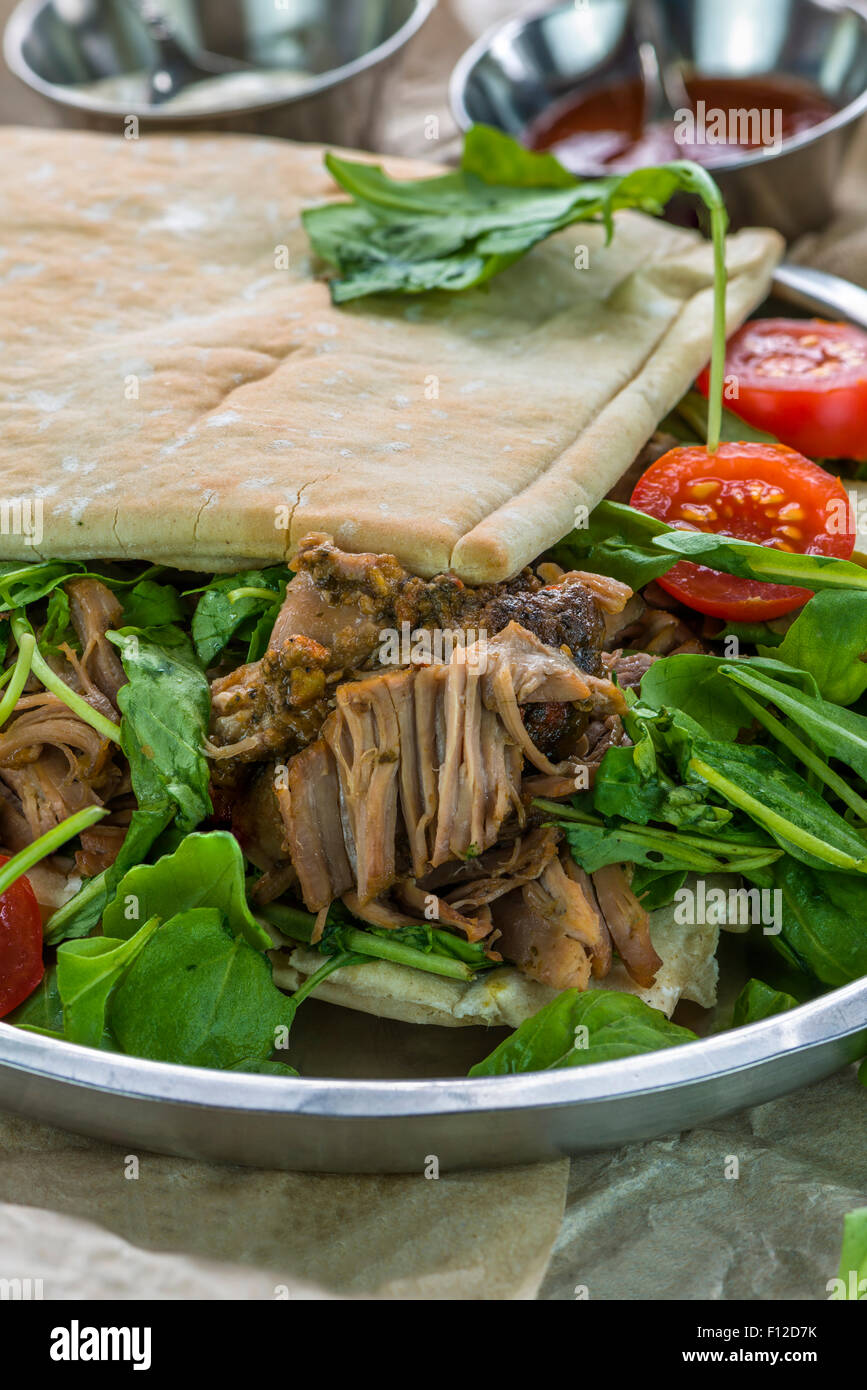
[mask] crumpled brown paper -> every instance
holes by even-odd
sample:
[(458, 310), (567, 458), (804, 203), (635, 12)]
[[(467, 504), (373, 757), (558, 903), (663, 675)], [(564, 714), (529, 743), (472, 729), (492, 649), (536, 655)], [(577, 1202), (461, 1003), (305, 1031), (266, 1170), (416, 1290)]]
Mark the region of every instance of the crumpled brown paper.
[(562, 1215), (568, 1171), (567, 1160), (489, 1173), (464, 1173), (428, 1179), (422, 1176), (347, 1176), (268, 1172), (139, 1153), (137, 1169), (125, 1151), (17, 1118), (0, 1116), (0, 1278), (43, 1278), (45, 1298), (226, 1298), (325, 1297), (332, 1294), (401, 1299), (532, 1299), (542, 1281)]
[(867, 1092), (851, 1068), (825, 1082), (690, 1133), (573, 1160), (565, 1218), (540, 1297), (548, 1299), (761, 1300), (816, 1300), (827, 1298), (826, 1282), (837, 1274), (843, 1231), (843, 1215), (867, 1203)]

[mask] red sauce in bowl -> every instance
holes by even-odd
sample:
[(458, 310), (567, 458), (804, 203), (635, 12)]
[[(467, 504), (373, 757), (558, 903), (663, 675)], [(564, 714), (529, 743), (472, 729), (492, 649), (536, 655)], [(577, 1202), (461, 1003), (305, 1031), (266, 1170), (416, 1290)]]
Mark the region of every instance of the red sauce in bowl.
[(526, 131), (524, 140), (532, 149), (552, 151), (571, 171), (584, 174), (622, 172), (675, 159), (690, 159), (710, 167), (721, 165), (763, 148), (777, 150), (787, 141), (829, 119), (837, 111), (820, 90), (806, 83), (774, 77), (729, 78), (700, 75), (684, 78), (692, 109), (684, 109), (670, 122), (644, 123), (644, 87), (640, 78), (588, 91), (560, 102), (541, 115)]

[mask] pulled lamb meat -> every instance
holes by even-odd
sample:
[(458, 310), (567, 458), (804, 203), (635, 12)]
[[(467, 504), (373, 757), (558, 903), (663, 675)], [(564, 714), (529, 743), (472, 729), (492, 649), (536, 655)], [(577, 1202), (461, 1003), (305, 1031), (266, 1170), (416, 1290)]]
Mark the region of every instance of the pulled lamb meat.
[(529, 977), (552, 987), (586, 989), (591, 977), (603, 978), (610, 971), (614, 945), (632, 979), (643, 989), (651, 986), (662, 963), (651, 944), (648, 916), (632, 893), (622, 866), (608, 866), (589, 876), (574, 863), (566, 850), (549, 863), (538, 879), (497, 901), (493, 907), (493, 918), (499, 933), (498, 948)]
[(402, 876), (422, 881), (427, 873), (448, 862), (481, 855), (496, 844), (506, 820), (524, 821), (520, 779), (525, 756), (546, 771), (560, 771), (532, 743), (520, 715), (520, 704), (556, 700), (599, 706), (607, 712), (622, 708), (622, 696), (608, 681), (581, 673), (571, 660), (514, 623), (488, 642), (454, 653), (450, 664), (383, 673), (338, 687), (335, 710), (326, 722), (322, 738), (291, 760), (288, 771), (289, 795), (286, 841), (308, 909), (318, 911), (350, 890), (364, 903), (379, 897)]
[(83, 673), (110, 703), (112, 710), (117, 710), (117, 692), (127, 681), (118, 652), (105, 636), (106, 632), (117, 627), (122, 619), (123, 608), (113, 593), (98, 580), (91, 578), (72, 579), (64, 586), (69, 602), (70, 617), (82, 647), (80, 666)]
[[(11, 720), (0, 733), (0, 835), (5, 848), (20, 849), (74, 813), (88, 806), (106, 806), (111, 818), (81, 835), (82, 848), (75, 855), (78, 872), (90, 875), (112, 864), (125, 836), (129, 819), (123, 804), (130, 794), (129, 770), (117, 757), (116, 747), (48, 691), (34, 690), (20, 697)], [(118, 655), (104, 634), (122, 620), (122, 608), (110, 590), (96, 579), (78, 578), (65, 583), (71, 619), (81, 645), (81, 654), (64, 645), (50, 662), (62, 679), (95, 709), (113, 720), (117, 720), (117, 693), (126, 680)]]
[[(264, 871), (253, 896), (264, 903), (297, 875), (297, 891), (322, 928), (329, 905), (339, 898), (355, 916), (380, 930), (433, 921), (482, 944), (491, 960), (509, 959), (531, 977), (556, 986), (586, 988), (591, 977), (608, 974), (615, 946), (635, 978), (647, 979), (655, 962), (645, 918), (625, 881), (602, 877), (601, 888), (573, 862), (557, 829), (527, 823), (527, 803), (532, 795), (572, 795), (578, 766), (595, 770), (608, 748), (626, 742), (622, 691), (609, 679), (618, 659), (602, 651), (614, 620), (630, 601), (630, 590), (613, 580), (579, 572), (525, 572), (511, 583), (471, 589), (450, 573), (428, 581), (409, 575), (392, 555), (349, 555), (318, 533), (303, 540), (287, 595), (263, 660), (214, 679), (211, 740), (218, 782), (237, 785), (231, 823), (247, 854)], [(445, 661), (378, 669), (384, 632), (405, 627), (462, 630), (467, 641)]]
[(409, 574), (394, 556), (343, 552), (325, 534), (313, 533), (303, 539), (293, 563), (295, 570), (264, 657), (212, 682), (212, 720), (210, 756), (216, 760), (218, 780), (237, 782), (245, 764), (293, 754), (315, 739), (333, 703), (334, 687), (342, 680), (375, 664), (383, 629), (451, 628), (462, 631), (482, 625), (486, 606), (501, 592), (531, 593), (542, 586), (528, 570), (506, 585), (472, 588), (450, 573), (426, 581)]

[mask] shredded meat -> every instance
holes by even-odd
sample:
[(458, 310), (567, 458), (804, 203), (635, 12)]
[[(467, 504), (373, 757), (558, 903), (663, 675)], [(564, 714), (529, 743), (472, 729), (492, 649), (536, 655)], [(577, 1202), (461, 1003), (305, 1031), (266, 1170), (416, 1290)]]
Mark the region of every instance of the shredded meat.
[(557, 989), (574, 988), (587, 989), (595, 961), (604, 962), (606, 949), (604, 927), (595, 903), (567, 869), (569, 859), (551, 859), (538, 879), (499, 899), (493, 906), (494, 921), (500, 933), (498, 945), (504, 956), (531, 978)]
[(117, 627), (122, 617), (122, 607), (113, 593), (97, 579), (80, 578), (68, 581), (64, 586), (69, 602), (71, 620), (82, 647), (80, 666), (85, 678), (93, 684), (110, 703), (112, 709), (117, 710), (117, 692), (127, 681), (117, 651), (104, 635), (107, 631)]
[[(435, 629), (495, 635), (516, 618), (556, 647), (566, 644), (586, 670), (598, 674), (604, 628), (600, 606), (587, 585), (571, 580), (564, 591), (545, 589), (529, 569), (504, 584), (470, 587), (451, 573), (426, 581), (407, 573), (394, 556), (343, 552), (326, 535), (315, 533), (305, 537), (293, 562), (296, 569), (263, 659), (213, 680), (210, 756), (216, 761), (215, 775), (222, 783), (238, 781), (246, 764), (294, 754), (316, 737), (333, 705), (334, 689), (340, 681), (375, 666), (384, 631)], [(614, 581), (600, 581), (607, 591)]]
[(619, 865), (610, 865), (596, 871), (592, 877), (598, 903), (619, 954), (629, 974), (641, 987), (646, 988), (653, 984), (656, 974), (662, 963), (651, 942), (649, 930), (648, 915), (632, 892), (623, 867)]
[(483, 626), (493, 636), (514, 621), (534, 634), (541, 642), (558, 650), (566, 649), (578, 666), (594, 675), (601, 674), (600, 655), (605, 630), (602, 613), (594, 595), (583, 580), (575, 576), (565, 576), (558, 584), (542, 589), (535, 593), (503, 594), (492, 600), (485, 608)]
[(318, 911), (351, 889), (363, 904), (381, 896), (400, 876), (421, 879), (434, 867), (483, 854), (495, 844), (507, 819), (524, 820), (519, 785), (524, 754), (548, 770), (552, 766), (533, 744), (521, 720), (520, 703), (555, 700), (619, 708), (622, 698), (610, 683), (583, 674), (566, 658), (514, 623), (489, 642), (454, 654), (450, 664), (383, 673), (338, 688), (336, 707), (317, 742), (293, 758), (289, 766), (289, 804), (286, 839), (308, 909)]
[(633, 652), (623, 653), (621, 649), (603, 656), (603, 663), (610, 675), (615, 676), (620, 687), (637, 691), (640, 687), (642, 679), (657, 658), (654, 654), (646, 652)]
[(87, 877), (95, 876), (111, 866), (119, 853), (127, 831), (126, 826), (108, 825), (103, 823), (82, 832), (80, 836), (81, 848), (75, 854), (76, 867), (80, 875)]

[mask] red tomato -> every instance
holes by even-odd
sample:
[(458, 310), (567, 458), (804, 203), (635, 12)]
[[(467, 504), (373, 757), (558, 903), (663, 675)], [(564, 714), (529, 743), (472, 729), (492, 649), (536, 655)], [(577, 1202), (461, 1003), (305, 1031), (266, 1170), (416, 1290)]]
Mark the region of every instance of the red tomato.
[[(674, 448), (654, 463), (639, 480), (631, 499), (632, 506), (677, 528), (719, 533), (786, 551), (849, 558), (854, 548), (855, 538), (850, 502), (841, 482), (789, 447), (754, 443), (724, 443), (713, 455), (703, 446)], [(738, 578), (684, 560), (656, 581), (669, 593), (699, 612), (735, 621), (765, 621), (800, 607), (813, 595), (808, 590)]]
[[(0, 1018), (10, 1013), (36, 989), (44, 974), (43, 953), (43, 936), (41, 916), (34, 892), (28, 879), (20, 876), (0, 897)], [(0, 855), (0, 865), (8, 863), (8, 858)]]
[[(852, 325), (815, 320), (766, 319), (747, 322), (728, 342), (725, 374), (736, 382), (737, 394), (730, 402), (733, 410), (748, 423), (772, 435), (809, 457), (867, 459), (867, 334)], [(709, 390), (709, 369), (698, 378), (698, 387), (707, 397)]]

